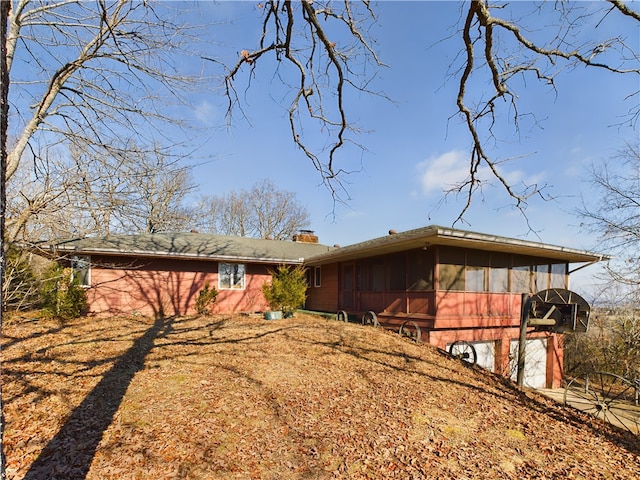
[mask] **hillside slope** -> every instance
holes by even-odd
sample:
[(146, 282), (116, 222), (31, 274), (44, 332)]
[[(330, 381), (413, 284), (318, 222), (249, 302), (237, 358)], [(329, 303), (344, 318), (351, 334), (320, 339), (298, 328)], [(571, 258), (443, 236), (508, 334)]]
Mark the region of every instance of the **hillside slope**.
[(7, 426), (5, 441), (9, 479), (228, 479), (399, 478), (609, 479), (640, 478), (640, 438), (593, 421), (532, 392), (519, 392), (512, 384), (482, 370), (467, 367), (431, 346), (418, 345), (383, 330), (302, 315), (292, 319), (271, 321), (241, 317), (184, 318), (159, 321), (138, 318), (80, 319), (62, 325), (51, 321), (14, 321), (4, 327), (2, 346), (3, 388)]

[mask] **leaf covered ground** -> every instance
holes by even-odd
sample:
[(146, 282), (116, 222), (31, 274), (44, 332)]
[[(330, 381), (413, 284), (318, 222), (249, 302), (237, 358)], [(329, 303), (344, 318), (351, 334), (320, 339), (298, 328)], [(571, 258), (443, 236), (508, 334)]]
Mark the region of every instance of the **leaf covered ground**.
[(416, 344), (383, 330), (300, 314), (292, 319), (272, 321), (239, 316), (165, 319), (125, 318), (82, 318), (62, 324), (51, 320), (15, 319), (4, 326), (2, 344), (2, 383), (6, 422), (5, 443), (8, 479), (326, 479), (333, 478), (366, 479), (486, 479), (622, 479), (640, 478), (640, 438), (583, 416), (532, 392), (520, 392), (512, 384), (481, 370), (467, 367), (431, 346)]

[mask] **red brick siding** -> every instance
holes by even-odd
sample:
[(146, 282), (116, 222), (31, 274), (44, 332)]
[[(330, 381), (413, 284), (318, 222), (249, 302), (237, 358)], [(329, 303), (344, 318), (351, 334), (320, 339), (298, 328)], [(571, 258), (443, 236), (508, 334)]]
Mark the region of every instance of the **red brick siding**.
[(311, 285), (307, 292), (307, 299), (304, 307), (310, 310), (328, 312), (338, 312), (338, 264), (332, 264), (330, 265), (323, 265), (321, 268), (321, 287), (314, 287), (314, 267), (310, 267), (311, 272)]
[(213, 309), (213, 313), (222, 313), (263, 311), (268, 308), (262, 293), (262, 284), (270, 277), (264, 265), (247, 265), (245, 290), (220, 290), (218, 283), (218, 263), (213, 262), (190, 260), (156, 259), (142, 260), (126, 257), (92, 258), (91, 279), (91, 286), (88, 290), (89, 310), (91, 314), (101, 315), (130, 314), (137, 312), (144, 315), (160, 316), (195, 314), (194, 306), (198, 293), (207, 282), (219, 289), (218, 299)]

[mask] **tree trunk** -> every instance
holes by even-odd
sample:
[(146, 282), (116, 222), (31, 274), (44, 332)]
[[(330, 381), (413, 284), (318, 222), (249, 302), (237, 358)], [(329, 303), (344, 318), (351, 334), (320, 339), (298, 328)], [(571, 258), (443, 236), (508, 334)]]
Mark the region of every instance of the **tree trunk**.
[[(9, 80), (7, 58), (7, 23), (11, 2), (7, 1), (0, 1), (0, 125), (0, 285), (4, 284), (6, 257), (6, 251), (4, 239), (6, 203), (6, 177), (7, 155), (8, 111), (8, 100)], [(3, 438), (4, 434), (4, 416), (2, 396), (2, 381), (0, 381), (0, 480), (6, 479), (5, 468), (6, 463), (5, 459)], [(1, 334), (4, 314), (4, 302), (0, 300), (0, 338)]]

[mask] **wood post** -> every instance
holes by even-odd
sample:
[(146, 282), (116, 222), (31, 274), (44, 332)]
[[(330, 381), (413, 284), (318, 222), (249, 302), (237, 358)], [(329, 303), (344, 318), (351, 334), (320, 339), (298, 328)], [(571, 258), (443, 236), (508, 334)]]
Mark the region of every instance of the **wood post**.
[(526, 352), (526, 336), (529, 318), (529, 314), (531, 301), (529, 294), (523, 293), (522, 298), (520, 321), (520, 331), (518, 349), (517, 378), (517, 384), (521, 389), (524, 385), (525, 358)]

